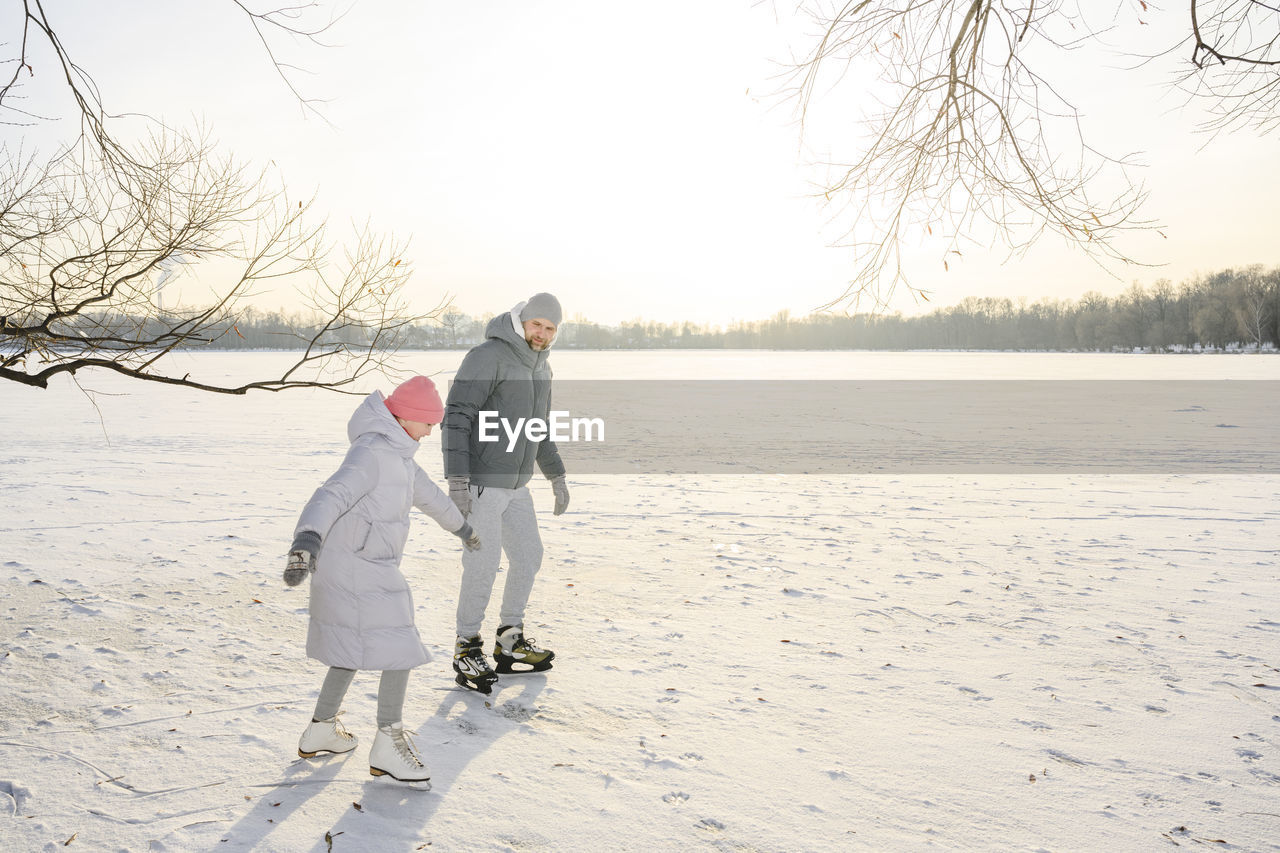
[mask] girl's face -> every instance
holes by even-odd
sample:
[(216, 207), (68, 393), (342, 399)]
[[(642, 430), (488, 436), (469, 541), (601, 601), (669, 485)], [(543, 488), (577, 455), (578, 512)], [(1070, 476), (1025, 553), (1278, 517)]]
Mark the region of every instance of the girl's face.
[(434, 424), (407, 420), (397, 417), (396, 419), (408, 435), (415, 441), (419, 441), (424, 437), (430, 435)]

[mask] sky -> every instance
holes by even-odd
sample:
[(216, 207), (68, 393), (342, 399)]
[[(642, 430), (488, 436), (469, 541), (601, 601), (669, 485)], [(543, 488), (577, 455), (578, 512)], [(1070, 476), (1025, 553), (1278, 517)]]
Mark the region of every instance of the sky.
[[(850, 223), (821, 198), (822, 161), (852, 159), (859, 147), (857, 114), (874, 92), (848, 86), (826, 93), (803, 140), (792, 109), (779, 96), (782, 66), (812, 44), (812, 28), (785, 2), (651, 2), (641, 7), (574, 0), (499, 0), (483, 3), (356, 0), (325, 37), (330, 47), (277, 45), (282, 58), (305, 69), (294, 77), (303, 94), (324, 99), (323, 119), (307, 114), (277, 76), (244, 16), (230, 0), (101, 3), (68, 0), (45, 5), (65, 44), (96, 80), (111, 111), (139, 111), (179, 124), (203, 123), (237, 157), (268, 168), (297, 198), (313, 195), (337, 231), (362, 221), (410, 241), (410, 298), (424, 310), (451, 296), (455, 309), (474, 315), (496, 313), (542, 289), (558, 294), (567, 314), (610, 324), (636, 318), (718, 324), (764, 318), (784, 309), (801, 316), (841, 295), (855, 259), (837, 244)], [(1270, 140), (1240, 136), (1207, 142), (1192, 132), (1196, 113), (1168, 95), (1155, 71), (1116, 73), (1119, 59), (1089, 54), (1061, 67), (1063, 85), (1080, 104), (1093, 139), (1112, 153), (1140, 152), (1151, 215), (1163, 228), (1127, 247), (1154, 267), (1105, 270), (1050, 240), (1013, 259), (983, 238), (944, 271), (934, 246), (905, 246), (924, 272), (914, 280), (931, 293), (927, 304), (900, 293), (889, 308), (911, 314), (972, 296), (1077, 298), (1088, 290), (1119, 293), (1133, 281), (1178, 280), (1230, 266), (1280, 263), (1268, 213), (1280, 181)], [(1151, 11), (1148, 31), (1174, 32), (1184, 11)], [(49, 132), (3, 126), (5, 141)], [(33, 87), (56, 79), (40, 67)], [(0, 24), (12, 32), (12, 12)]]

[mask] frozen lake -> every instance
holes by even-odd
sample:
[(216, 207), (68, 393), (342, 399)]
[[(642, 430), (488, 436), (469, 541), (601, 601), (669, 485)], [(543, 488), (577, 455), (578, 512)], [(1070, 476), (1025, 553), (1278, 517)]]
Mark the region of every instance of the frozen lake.
[[(717, 379), (862, 379), (866, 380), (981, 379), (1195, 379), (1280, 379), (1280, 354), (1150, 354), (943, 352), (832, 352), (729, 350), (567, 351), (552, 352), (556, 378), (573, 380), (698, 378)], [(175, 373), (196, 370), (207, 376), (242, 376), (255, 370), (257, 365), (287, 363), (289, 353), (222, 353), (177, 353), (169, 357)], [(466, 350), (407, 352), (400, 358), (403, 369), (449, 379)]]
[[(293, 752), (324, 668), (303, 656), (307, 591), (282, 586), (283, 558), (299, 508), (345, 452), (345, 423), (358, 398), (302, 391), (228, 398), (86, 374), (45, 391), (0, 385), (0, 579), (0, 839), (12, 850), (601, 850), (1086, 850), (1182, 847), (1280, 851), (1280, 619), (1277, 610), (1280, 475), (1193, 469), (1170, 472), (1064, 470), (999, 474), (573, 473), (570, 513), (552, 518), (550, 488), (534, 479), (547, 555), (531, 607), (530, 633), (558, 653), (552, 672), (502, 681), (490, 700), (454, 689), (448, 665), (459, 566), (454, 539), (417, 518), (404, 567), (416, 593), (418, 627), (436, 659), (412, 674), (405, 719), (433, 772), (433, 792), (413, 792), (370, 779), (366, 762), (377, 677), (362, 674), (348, 695), (346, 722), (364, 743), (347, 758), (304, 762)], [(702, 352), (555, 352), (557, 380), (1027, 381), (1280, 380), (1280, 357), (1264, 355)], [(289, 357), (267, 353), (177, 356), (174, 369), (208, 379), (241, 376)], [(447, 381), (463, 353), (412, 353), (405, 367)], [(438, 435), (417, 456), (432, 477), (440, 478)]]

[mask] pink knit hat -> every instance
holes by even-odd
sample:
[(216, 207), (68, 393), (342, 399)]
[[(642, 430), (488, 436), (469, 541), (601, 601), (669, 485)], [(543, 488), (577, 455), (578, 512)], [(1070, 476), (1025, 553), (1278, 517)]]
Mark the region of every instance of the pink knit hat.
[(441, 399), (432, 380), (424, 376), (415, 376), (398, 386), (384, 402), (388, 409), (394, 416), (410, 421), (431, 424), (437, 424), (442, 421), (444, 409)]

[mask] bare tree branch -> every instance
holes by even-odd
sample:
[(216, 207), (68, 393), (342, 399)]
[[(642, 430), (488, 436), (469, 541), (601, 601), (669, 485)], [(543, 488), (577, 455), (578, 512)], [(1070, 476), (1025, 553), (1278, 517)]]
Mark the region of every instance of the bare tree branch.
[[(863, 105), (878, 92), (886, 93), (880, 110), (870, 109), (860, 156), (845, 164), (833, 164), (823, 193), (849, 227), (841, 244), (854, 249), (855, 269), (847, 289), (824, 308), (870, 300), (878, 307), (887, 304), (899, 286), (924, 297), (905, 253), (910, 246), (941, 237), (947, 242), (937, 263), (944, 273), (970, 242), (983, 246), (986, 233), (1015, 257), (1047, 235), (1076, 248), (1105, 268), (1139, 263), (1125, 246), (1128, 235), (1155, 228), (1142, 214), (1147, 193), (1135, 176), (1133, 157), (1105, 155), (1088, 142), (1079, 110), (1052, 81), (1062, 76), (1060, 60), (1084, 45), (1098, 42), (1123, 19), (1145, 24), (1141, 17), (1156, 10), (1145, 0), (1121, 0), (1109, 7), (1075, 0), (852, 0), (804, 7), (819, 27), (812, 50), (793, 66), (785, 94), (794, 99), (802, 135), (817, 114), (854, 88)], [(1209, 99), (1214, 113), (1207, 129), (1250, 126), (1269, 131), (1280, 118), (1280, 12), (1261, 0), (1191, 0), (1191, 61), (1179, 80), (1194, 96)], [(847, 76), (876, 78), (870, 87), (841, 85)]]
[[(311, 202), (298, 202), (230, 158), (218, 157), (206, 141), (168, 132), (127, 153), (132, 162), (154, 164), (149, 170), (121, 173), (94, 148), (85, 144), (57, 155), (40, 170), (29, 157), (0, 186), (0, 378), (45, 388), (52, 377), (89, 368), (109, 369), (144, 380), (233, 394), (298, 387), (346, 388), (368, 373), (385, 369), (410, 325), (432, 317), (411, 313), (401, 291), (410, 274), (403, 243), (362, 230), (337, 263), (323, 225), (312, 222)], [(222, 386), (165, 372), (163, 358), (171, 352), (207, 344), (226, 334), (238, 334), (237, 322), (259, 287), (287, 284), (307, 294), (315, 325), (295, 331), (307, 345), (279, 377)], [(211, 277), (214, 298), (196, 307), (161, 309), (154, 286), (164, 266), (185, 259), (186, 275)]]
[[(179, 131), (142, 116), (151, 135), (139, 141), (117, 135), (119, 115), (110, 114), (92, 77), (71, 57), (46, 9), (53, 0), (21, 0), (22, 38), (12, 59), (14, 71), (0, 87), (0, 113), (33, 114), (14, 105), (35, 42), (46, 46), (79, 118), (79, 135), (48, 160), (5, 148), (0, 175), (0, 378), (43, 388), (56, 376), (90, 368), (111, 370), (142, 380), (231, 394), (300, 387), (347, 390), (369, 373), (387, 371), (407, 331), (445, 307), (414, 315), (402, 291), (411, 273), (403, 242), (360, 228), (345, 249), (328, 239), (325, 224), (314, 216), (312, 200), (292, 201), (284, 189), (213, 148), (206, 134)], [(267, 287), (291, 289), (305, 295), (311, 317), (287, 332), (304, 344), (296, 360), (276, 377), (220, 385), (165, 371), (166, 355), (211, 343), (228, 334), (240, 335), (238, 321), (254, 310), (249, 301)], [(281, 59), (281, 38), (316, 46), (342, 15), (325, 18), (319, 2), (260, 8), (245, 0), (229, 0), (253, 28), (275, 70), (304, 110), (314, 113), (320, 100), (304, 96), (293, 81), (298, 67)], [(199, 305), (164, 307), (161, 287), (172, 278), (188, 278), (213, 294)]]
[(1246, 129), (1268, 133), (1280, 125), (1280, 7), (1255, 0), (1190, 0), (1191, 46), (1190, 61), (1178, 78), (1179, 84), (1196, 99), (1206, 104), (1211, 116), (1202, 126), (1209, 133)]
[(318, 106), (326, 102), (321, 99), (304, 96), (299, 90), (290, 73), (300, 73), (304, 70), (279, 58), (271, 37), (275, 35), (303, 41), (316, 46), (326, 46), (321, 37), (331, 29), (345, 16), (346, 12), (337, 13), (319, 23), (309, 23), (310, 18), (319, 16), (322, 10), (321, 3), (310, 2), (255, 12), (241, 0), (231, 0), (248, 19), (281, 80), (298, 102), (304, 111), (324, 120)]

